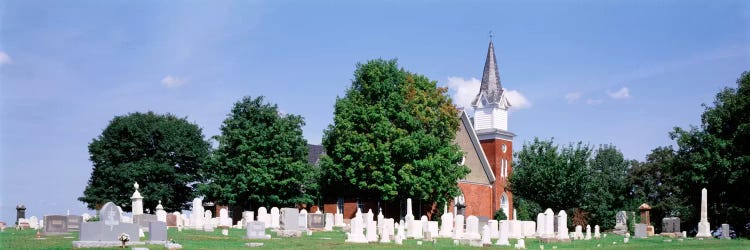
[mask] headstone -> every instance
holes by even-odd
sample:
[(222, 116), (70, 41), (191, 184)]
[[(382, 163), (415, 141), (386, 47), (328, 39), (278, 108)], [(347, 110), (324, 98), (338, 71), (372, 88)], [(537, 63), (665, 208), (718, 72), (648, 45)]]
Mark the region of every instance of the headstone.
[(246, 223), (246, 238), (251, 239), (270, 239), (271, 237), (272, 236), (266, 234), (265, 231), (265, 222), (261, 221), (250, 221)]
[(585, 240), (590, 240), (592, 239), (591, 234), (591, 229), (590, 225), (586, 225), (586, 231)]
[(479, 231), (478, 219), (477, 217), (472, 215), (473, 216), (469, 216), (466, 220), (466, 232), (462, 238), (472, 240), (477, 239), (481, 239), (481, 234), (480, 236)]
[(143, 214), (143, 203), (142, 201), (144, 197), (142, 197), (138, 190), (139, 186), (137, 182), (136, 181), (133, 186), (135, 190), (132, 196), (130, 197), (132, 202), (131, 205), (132, 211), (132, 215), (138, 215)]
[(330, 213), (325, 213), (325, 221), (324, 230), (327, 231), (331, 231), (333, 230), (334, 222), (334, 214)]
[(166, 219), (166, 223), (167, 227), (176, 227), (177, 225), (177, 220), (178, 216), (174, 214), (167, 214)]
[[(254, 221), (254, 212), (252, 211), (243, 211), (242, 216), (243, 221), (246, 222)], [(247, 226), (247, 224), (243, 223), (243, 228)]]
[(542, 237), (546, 228), (544, 224), (545, 222), (545, 216), (543, 213), (539, 213), (537, 216), (536, 228), (537, 228), (536, 232), (536, 236), (538, 237)]
[(154, 221), (158, 221), (156, 215), (150, 214), (140, 214), (136, 215), (133, 215), (133, 220), (132, 222), (147, 230), (150, 222)]
[(464, 226), (464, 216), (460, 214), (459, 214), (455, 216), (455, 223), (453, 239), (461, 239), (463, 238)]
[(595, 225), (594, 233), (594, 237), (595, 239), (599, 239), (601, 238), (600, 233), (600, 229), (599, 225)]
[(549, 207), (544, 213), (545, 218), (544, 219), (544, 223), (545, 229), (543, 234), (540, 238), (554, 238), (554, 222), (555, 224), (554, 219), (555, 216), (553, 212)]
[(167, 226), (165, 222), (159, 221), (153, 221), (149, 223), (149, 242), (152, 244), (157, 243), (162, 244), (166, 243), (167, 239)]
[(635, 229), (634, 236), (636, 238), (645, 238), (647, 237), (646, 228), (647, 225), (642, 223), (639, 223), (635, 225)]
[(557, 217), (558, 221), (557, 226), (557, 239), (560, 241), (566, 241), (570, 240), (569, 235), (567, 224), (567, 215), (565, 211), (564, 210), (560, 210)]
[(31, 229), (39, 229), (39, 227), (40, 227), (38, 218), (36, 216), (32, 216), (27, 220), (29, 223), (29, 225)]
[(413, 231), (416, 229), (413, 229), (414, 225), (413, 221), (415, 220), (414, 216), (412, 212), (412, 202), (411, 198), (407, 198), (407, 209), (406, 214), (404, 218), (407, 228), (408, 232), (408, 237), (415, 237)]
[(81, 222), (83, 221), (81, 216), (77, 215), (68, 215), (66, 216), (67, 224), (67, 229), (65, 229), (69, 232), (75, 231), (79, 231)]
[[(300, 224), (299, 226), (300, 218), (300, 212), (295, 208), (282, 208), (281, 221), (280, 225), (277, 225), (283, 230), (296, 230), (294, 231), (300, 230)], [(272, 207), (272, 217), (274, 213), (274, 209)], [(278, 208), (275, 210), (278, 211)]]
[(167, 220), (167, 213), (163, 208), (162, 204), (160, 199), (158, 202), (158, 204), (156, 207), (156, 211), (155, 213), (158, 221), (166, 222)]
[(453, 215), (452, 213), (445, 212), (441, 217), (441, 224), (442, 222), (440, 229), (439, 236), (447, 238), (452, 236), (453, 234), (453, 224), (454, 220)]
[(59, 215), (49, 215), (44, 217), (44, 225), (43, 229), (44, 229), (43, 233), (46, 235), (67, 233), (67, 216)]
[(729, 224), (721, 224), (721, 234), (720, 238), (723, 239), (731, 239), (730, 233), (730, 229)]
[(422, 234), (423, 236), (427, 233), (429, 232), (429, 221), (426, 215), (423, 215), (420, 219), (420, 223), (422, 226)]
[[(515, 245), (514, 249), (525, 249), (525, 241), (523, 239), (519, 239)], [(515, 213), (515, 210), (514, 211)]]
[(341, 211), (339, 211), (339, 207), (337, 205), (336, 210), (337, 208), (336, 214), (334, 214), (334, 226), (337, 227), (343, 227), (345, 226), (343, 218), (343, 215)]
[(402, 245), (403, 243), (403, 241), (406, 236), (404, 226), (405, 223), (404, 220), (401, 220), (400, 223), (396, 223), (399, 225), (396, 225), (398, 229), (398, 231), (395, 237), (394, 238), (395, 243), (398, 245)]
[[(377, 242), (378, 240), (377, 227), (377, 222), (372, 219), (368, 219), (367, 221), (366, 219), (366, 238), (368, 242)], [(371, 211), (367, 213), (372, 215)]]
[(490, 238), (493, 239), (498, 239), (499, 237), (499, 224), (497, 220), (489, 220), (488, 222), (488, 226), (490, 230)]
[(613, 233), (620, 235), (625, 235), (623, 234), (628, 233), (627, 218), (627, 213), (624, 211), (619, 211), (616, 215), (616, 224)]
[(380, 243), (390, 243), (392, 237), (394, 233), (394, 219), (390, 218), (391, 219), (385, 219), (383, 220), (384, 226), (383, 224), (380, 239)]
[(677, 217), (667, 217), (662, 219), (662, 233), (679, 233), (681, 232), (680, 227), (680, 219)]
[[(412, 220), (411, 225), (408, 232), (409, 236), (410, 237), (416, 239), (422, 239), (423, 237), (423, 229), (422, 220)], [(408, 221), (407, 224), (408, 226)]]
[(503, 220), (499, 221), (499, 235), (498, 240), (495, 245), (505, 246), (509, 246), (510, 244), (508, 240), (509, 232), (509, 224), (508, 220)]
[[(275, 207), (272, 207), (270, 212), (271, 218), (270, 220), (271, 228), (279, 228), (280, 218), (280, 212), (279, 208)], [(297, 220), (299, 219), (297, 218), (296, 218)]]
[(428, 227), (428, 231), (426, 232), (429, 232), (431, 237), (435, 237), (435, 238), (439, 236), (439, 223), (436, 221), (428, 221), (427, 223)]
[(73, 241), (73, 248), (80, 248), (93, 241), (98, 242), (98, 246), (107, 246), (107, 244), (112, 244), (108, 246), (118, 246), (121, 244), (118, 239), (118, 238), (123, 232), (131, 237), (131, 243), (139, 242), (140, 233), (139, 235), (140, 227), (135, 224), (122, 222), (121, 213), (121, 209), (111, 202), (107, 202), (99, 211), (100, 221), (92, 222), (83, 222), (80, 226), (79, 241)]
[(583, 238), (582, 226), (580, 225), (576, 225), (575, 227), (575, 231), (574, 236), (575, 234), (575, 240), (582, 240)]
[(258, 218), (257, 216), (258, 221), (259, 221), (264, 223), (266, 228), (269, 228), (270, 226), (270, 215), (268, 215), (267, 210), (265, 207), (262, 207), (258, 208)]
[(195, 198), (192, 203), (192, 206), (190, 218), (190, 226), (194, 229), (203, 229), (204, 209), (202, 205), (202, 199), (198, 198)]
[(383, 222), (385, 218), (382, 212), (382, 206), (379, 210), (379, 214), (377, 216), (377, 223), (378, 229), (377, 229), (379, 234), (382, 234), (383, 226), (384, 226), (384, 222)]
[(219, 225), (224, 228), (227, 228), (232, 226), (232, 220), (233, 219), (229, 218), (228, 211), (226, 208), (221, 208), (219, 212)]
[(482, 229), (481, 238), (483, 246), (484, 245), (491, 245), (490, 230), (491, 232), (490, 227), (489, 225), (485, 225)]
[[(307, 216), (308, 228), (313, 229), (324, 229), (326, 225), (326, 221), (323, 214), (319, 214), (316, 213), (312, 214), (308, 214)], [(333, 218), (331, 213), (331, 215), (331, 221)]]
[(521, 221), (515, 220), (509, 220), (509, 238), (514, 239), (524, 238), (523, 237), (522, 226)]
[(298, 222), (299, 230), (304, 231), (306, 231), (308, 228), (308, 213), (306, 209), (302, 209), (298, 214)]
[(707, 219), (707, 189), (703, 188), (701, 192), (700, 216), (700, 220), (698, 226), (698, 232), (696, 236), (698, 238), (708, 238), (712, 237), (710, 231), (710, 224)]
[[(361, 218), (354, 216), (356, 217), (351, 220), (351, 228), (349, 233), (348, 233), (346, 242), (355, 243), (368, 243), (368, 241), (364, 234), (363, 229), (364, 231), (363, 225), (361, 224), (363, 220)], [(357, 216), (361, 216), (361, 213), (357, 215)]]
[(523, 236), (526, 237), (534, 237), (535, 235), (536, 226), (536, 222), (532, 221), (523, 221), (523, 232), (524, 230)]

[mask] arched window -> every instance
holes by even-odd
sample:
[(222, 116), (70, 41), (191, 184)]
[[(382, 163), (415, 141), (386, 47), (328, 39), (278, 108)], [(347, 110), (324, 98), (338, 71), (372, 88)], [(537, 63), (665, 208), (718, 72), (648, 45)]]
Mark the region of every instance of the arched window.
[(506, 194), (504, 193), (503, 193), (500, 199), (500, 208), (502, 209), (506, 216), (506, 218), (509, 218), (508, 214), (509, 210), (509, 202)]

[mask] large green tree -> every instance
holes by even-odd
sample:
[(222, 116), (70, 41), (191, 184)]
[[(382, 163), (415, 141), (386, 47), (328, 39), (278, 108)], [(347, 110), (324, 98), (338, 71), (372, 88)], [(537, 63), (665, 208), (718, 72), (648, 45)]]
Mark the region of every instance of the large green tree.
[(511, 188), (514, 194), (539, 204), (542, 209), (551, 208), (556, 211), (561, 208), (566, 210), (579, 207), (585, 195), (589, 171), (588, 162), (592, 152), (591, 147), (580, 142), (576, 144), (570, 144), (561, 148), (553, 143), (553, 139), (543, 141), (536, 137), (532, 142), (524, 144), (521, 150), (515, 153), (516, 160), (513, 173), (510, 178)]
[(601, 145), (594, 153), (589, 162), (589, 166), (590, 172), (587, 178), (585, 199), (582, 201), (581, 208), (589, 214), (591, 224), (597, 224), (604, 228), (613, 228), (615, 223), (614, 219), (617, 211), (625, 208), (628, 198), (629, 189), (628, 172), (631, 162), (626, 160), (620, 150), (612, 145)]
[(302, 134), (303, 118), (297, 115), (287, 114), (280, 114), (277, 105), (265, 102), (263, 96), (255, 98), (244, 97), (234, 105), (221, 127), (221, 135), (213, 137), (219, 144), (204, 167), (205, 183), (199, 184), (199, 191), (206, 195), (207, 199), (218, 203), (247, 208), (255, 208), (261, 206), (288, 206), (303, 203), (311, 203), (317, 187), (309, 185), (316, 182), (310, 180), (315, 172), (307, 162), (307, 143)]
[(77, 199), (87, 204), (91, 210), (109, 201), (122, 206), (126, 210), (130, 210), (131, 202), (130, 198), (134, 191), (133, 184), (139, 182), (140, 192), (144, 197), (144, 208), (154, 208), (160, 199), (166, 210), (179, 210), (186, 207), (188, 201), (194, 197), (194, 184), (200, 180), (199, 171), (203, 162), (210, 153), (210, 144), (205, 140), (200, 128), (196, 125), (170, 114), (162, 115), (151, 112), (145, 113), (136, 112), (123, 116), (116, 116), (98, 137), (89, 144), (90, 159), (93, 164), (93, 169), (83, 196)]
[(343, 98), (337, 98), (334, 114), (334, 122), (324, 131), (323, 142), (327, 154), (321, 160), (323, 190), (330, 196), (350, 196), (367, 197), (388, 201), (411, 198), (437, 202), (441, 204), (458, 194), (457, 180), (468, 174), (468, 168), (459, 164), (463, 154), (453, 140), (458, 129), (458, 112), (447, 95), (445, 88), (438, 88), (435, 82), (423, 76), (398, 68), (396, 60), (384, 60), (380, 59), (357, 65), (351, 85)]
[[(681, 197), (695, 206), (692, 213), (698, 214), (699, 210), (701, 188), (708, 188), (709, 220), (713, 225), (727, 223), (738, 229), (744, 228), (744, 223), (750, 223), (750, 195), (744, 191), (750, 186), (750, 72), (746, 71), (742, 73), (736, 82), (737, 88), (725, 88), (717, 94), (712, 106), (704, 105), (705, 110), (701, 117), (701, 126), (688, 129), (676, 128), (669, 134), (677, 142), (678, 148), (673, 168), (682, 189)], [(692, 222), (696, 222), (697, 216), (690, 215)]]

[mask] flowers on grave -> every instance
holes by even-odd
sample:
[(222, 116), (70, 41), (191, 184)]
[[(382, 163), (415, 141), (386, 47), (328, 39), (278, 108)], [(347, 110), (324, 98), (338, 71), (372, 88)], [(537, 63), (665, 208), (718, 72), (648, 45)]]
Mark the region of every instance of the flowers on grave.
[(122, 242), (122, 248), (124, 248), (126, 243), (126, 242), (130, 241), (130, 236), (128, 234), (124, 233), (122, 233), (119, 237), (118, 239)]

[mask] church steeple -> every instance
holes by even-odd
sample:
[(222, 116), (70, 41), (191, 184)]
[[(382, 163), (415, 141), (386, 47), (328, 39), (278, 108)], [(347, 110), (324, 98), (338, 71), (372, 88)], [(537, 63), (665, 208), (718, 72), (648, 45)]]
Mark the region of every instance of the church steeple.
[(489, 104), (500, 103), (503, 91), (496, 60), (493, 42), (490, 40), (485, 63), (479, 92), (472, 102), (472, 106), (476, 107), (483, 98), (485, 103)]

